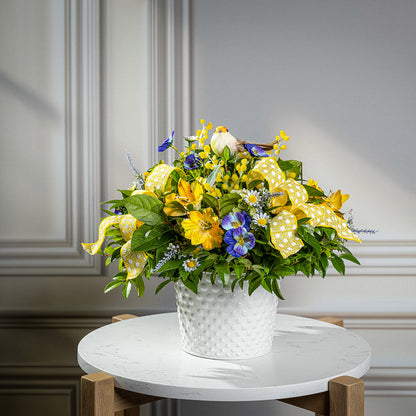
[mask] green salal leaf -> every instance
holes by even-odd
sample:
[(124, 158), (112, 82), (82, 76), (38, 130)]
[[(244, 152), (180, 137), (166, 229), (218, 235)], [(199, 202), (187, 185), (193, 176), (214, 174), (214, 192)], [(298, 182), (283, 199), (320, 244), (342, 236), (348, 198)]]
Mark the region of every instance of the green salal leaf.
[(295, 160), (283, 160), (279, 159), (277, 162), (280, 168), (286, 173), (288, 172), (295, 173), (296, 177), (294, 178), (296, 179), (301, 175), (302, 169), (302, 162)]
[(134, 284), (135, 284), (138, 295), (138, 296), (140, 299), (143, 295), (145, 291), (145, 287), (142, 276), (140, 275), (134, 279)]
[(113, 289), (123, 284), (123, 281), (118, 280), (114, 280), (112, 281), (106, 285), (105, 290), (104, 288), (104, 293), (107, 293)]
[(239, 280), (237, 277), (233, 280), (233, 281), (231, 285), (231, 291), (234, 292), (235, 287)]
[(345, 275), (345, 265), (342, 259), (334, 254), (333, 255), (330, 259), (331, 262), (334, 267), (340, 274)]
[(329, 262), (328, 259), (325, 254), (322, 254), (320, 258), (320, 262), (322, 266), (322, 267), (326, 272), (326, 270), (329, 266)]
[(208, 207), (211, 207), (216, 213), (217, 209), (217, 199), (211, 195), (203, 193), (202, 200)]
[(265, 181), (261, 180), (258, 179), (256, 180), (251, 181), (248, 185), (248, 189), (250, 190), (255, 188), (259, 185), (263, 183)]
[[(107, 201), (101, 202), (100, 205), (113, 204), (123, 205), (123, 201), (121, 200), (109, 200)], [(111, 214), (114, 215), (114, 213)]]
[(101, 210), (105, 213), (109, 215), (110, 216), (114, 215), (114, 212), (107, 209), (102, 208)]
[(211, 259), (204, 259), (201, 263), (199, 267), (192, 273), (198, 275), (199, 275), (204, 271), (210, 267), (215, 263), (215, 260)]
[(158, 285), (155, 291), (155, 294), (157, 294), (167, 285), (172, 281), (168, 279), (164, 281)]
[(123, 198), (130, 197), (133, 191), (131, 190), (126, 190), (118, 189), (118, 191), (122, 194)]
[(306, 277), (310, 277), (312, 271), (312, 267), (310, 263), (304, 262), (299, 264), (299, 269)]
[(144, 224), (138, 229), (134, 231), (131, 242), (131, 251), (133, 252), (148, 251), (169, 243), (174, 237), (172, 229), (169, 225), (165, 224), (160, 224), (155, 227), (148, 225)]
[(279, 299), (284, 300), (284, 298), (280, 290), (279, 283), (278, 284), (277, 280), (272, 280), (271, 285), (272, 283), (272, 290), (273, 292)]
[(229, 160), (231, 156), (231, 152), (229, 147), (226, 145), (223, 150), (223, 158), (226, 162), (227, 161)]
[(111, 262), (112, 262), (116, 259), (120, 257), (121, 247), (117, 247), (119, 248), (116, 248), (113, 252), (111, 256)]
[(233, 267), (235, 275), (236, 275), (236, 279), (240, 279), (242, 276), (245, 268), (243, 264), (238, 263), (234, 263)]
[(103, 250), (103, 253), (109, 256), (114, 252), (115, 248), (109, 245)]
[(130, 281), (126, 281), (125, 283), (124, 281), (122, 292), (123, 296), (127, 299), (129, 296), (131, 290), (132, 284), (132, 282)]
[(186, 271), (181, 268), (180, 270), (179, 268), (180, 277), (181, 275), (181, 280), (184, 281), (189, 277), (190, 274), (191, 273)]
[(249, 259), (245, 258), (241, 258), (241, 256), (238, 260), (240, 264), (241, 263), (247, 271), (249, 269), (252, 267), (252, 263)]
[(272, 273), (277, 276), (282, 277), (290, 276), (295, 274), (295, 271), (293, 267), (280, 265), (272, 268)]
[(183, 263), (183, 259), (173, 259), (168, 261), (164, 264), (162, 266), (157, 272), (157, 273), (161, 273), (170, 270), (175, 270), (179, 268), (182, 264)]
[(117, 237), (121, 237), (122, 236), (121, 232), (119, 228), (110, 228), (106, 230), (105, 235), (107, 237), (113, 236)]
[(226, 194), (219, 199), (220, 215), (221, 219), (222, 218), (228, 214), (237, 204), (237, 203), (241, 198), (241, 196), (235, 193), (228, 193), (230, 194)]
[(335, 238), (336, 234), (336, 230), (332, 228), (328, 227), (322, 227), (323, 232), (325, 233), (329, 240), (333, 240)]
[(158, 199), (151, 196), (142, 194), (143, 195), (134, 195), (124, 199), (123, 204), (127, 209), (132, 216), (148, 225), (156, 225), (162, 222), (164, 218), (163, 208), (164, 206), (162, 202)]
[(349, 253), (343, 253), (345, 254), (341, 254), (340, 257), (347, 260), (359, 265), (360, 265), (360, 263), (358, 259), (356, 257)]
[(198, 292), (199, 276), (197, 275), (191, 275), (187, 280), (183, 281), (183, 284), (190, 290), (194, 293), (197, 294)]
[(252, 269), (256, 272), (261, 276), (263, 277), (266, 272), (265, 268), (263, 266), (255, 264), (255, 265), (252, 266)]
[(262, 277), (259, 276), (255, 278), (250, 280), (249, 283), (249, 287), (248, 292), (249, 296), (261, 285), (263, 280)]
[(118, 273), (113, 276), (113, 280), (123, 281), (126, 280), (127, 276), (127, 272), (120, 272)]
[(303, 185), (307, 192), (309, 197), (323, 197), (326, 195), (320, 190), (315, 188), (308, 185)]
[(270, 293), (272, 293), (272, 284), (271, 279), (265, 278), (264, 278), (261, 283), (262, 287), (268, 291)]
[(316, 251), (319, 255), (321, 250), (320, 247), (319, 241), (306, 231), (304, 227), (300, 228), (298, 228), (298, 234), (302, 240), (311, 246), (312, 246), (315, 251)]
[(230, 280), (231, 276), (229, 263), (225, 261), (221, 261), (214, 266), (220, 278), (223, 283), (224, 287), (227, 285)]
[(309, 217), (303, 217), (305, 218), (301, 218), (297, 220), (298, 227), (299, 226), (306, 224), (310, 221), (311, 218)]

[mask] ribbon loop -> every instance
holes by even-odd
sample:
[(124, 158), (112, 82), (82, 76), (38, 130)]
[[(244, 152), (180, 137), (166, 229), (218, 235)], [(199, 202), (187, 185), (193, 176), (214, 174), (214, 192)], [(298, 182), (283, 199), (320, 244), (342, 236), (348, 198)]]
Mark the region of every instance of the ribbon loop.
[(311, 218), (309, 222), (313, 227), (318, 226), (327, 227), (335, 229), (339, 237), (347, 240), (351, 240), (361, 242), (360, 238), (353, 233), (349, 228), (345, 219), (338, 217), (331, 209), (327, 207), (322, 205), (304, 204), (298, 208), (306, 214), (306, 216)]
[(296, 216), (288, 211), (283, 211), (271, 220), (270, 228), (271, 240), (276, 249), (278, 249), (284, 259), (300, 250), (303, 246), (302, 240), (296, 236), (297, 222)]
[(127, 271), (127, 279), (131, 279), (137, 277), (143, 269), (146, 263), (147, 258), (144, 252), (131, 252), (131, 239), (135, 230), (139, 228), (144, 224), (130, 214), (125, 215), (113, 215), (105, 218), (100, 222), (98, 240), (94, 243), (82, 243), (83, 249), (92, 255), (97, 253), (104, 241), (106, 232), (109, 227), (114, 225), (119, 224), (121, 234), (126, 242), (122, 247), (120, 253), (121, 258), (123, 261)]
[[(272, 242), (275, 248), (281, 253), (284, 258), (295, 253), (302, 248), (303, 244), (302, 240), (296, 236), (297, 221), (295, 213), (301, 211), (307, 216), (312, 219), (308, 222), (313, 226), (320, 226), (333, 228), (341, 238), (360, 242), (361, 241), (348, 227), (347, 223), (343, 218), (339, 217), (329, 208), (322, 205), (307, 204), (309, 196), (305, 188), (298, 182), (291, 178), (286, 179), (285, 174), (273, 158), (265, 157), (258, 161), (248, 176), (248, 183), (258, 179), (263, 179), (268, 182), (270, 192), (275, 193), (283, 190), (285, 195), (279, 196), (275, 196), (271, 201), (271, 207), (281, 205), (271, 212), (277, 214), (271, 221), (270, 233)], [(291, 205), (286, 206), (287, 198), (291, 200)]]
[(292, 210), (306, 203), (308, 199), (308, 195), (306, 189), (298, 182), (293, 179), (289, 178), (284, 183), (280, 185), (280, 188), (286, 191), (292, 203)]
[(131, 240), (130, 240), (122, 246), (120, 254), (122, 258), (127, 271), (127, 280), (132, 279), (138, 276), (141, 272), (145, 266), (147, 261), (147, 258), (144, 252), (131, 252)]
[(248, 175), (248, 182), (258, 179), (265, 179), (269, 185), (269, 189), (272, 193), (276, 191), (279, 187), (285, 180), (285, 175), (278, 165), (275, 160), (269, 157), (265, 157), (258, 161)]
[(85, 251), (92, 255), (96, 254), (100, 248), (105, 238), (105, 234), (108, 228), (111, 226), (119, 223), (121, 219), (122, 215), (115, 215), (104, 218), (100, 223), (99, 228), (98, 235), (99, 233), (98, 240), (94, 243), (82, 243), (82, 246)]
[(169, 181), (170, 176), (175, 169), (175, 168), (169, 165), (165, 164), (161, 164), (156, 166), (146, 179), (145, 186), (146, 191), (154, 191), (159, 190), (164, 191), (168, 184), (168, 179)]

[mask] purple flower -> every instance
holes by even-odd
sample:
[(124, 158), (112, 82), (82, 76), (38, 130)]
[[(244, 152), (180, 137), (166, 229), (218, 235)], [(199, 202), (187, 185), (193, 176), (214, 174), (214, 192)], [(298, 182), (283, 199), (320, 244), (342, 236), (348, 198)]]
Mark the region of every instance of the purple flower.
[(258, 146), (254, 144), (246, 143), (244, 146), (249, 153), (254, 156), (266, 157), (270, 157), (269, 156), (265, 151), (265, 150)]
[(244, 217), (245, 223), (244, 222), (244, 227), (248, 230), (250, 229), (251, 219), (248, 214), (244, 211), (242, 213)]
[(237, 227), (239, 228), (230, 229), (225, 233), (224, 240), (228, 245), (226, 249), (229, 254), (235, 257), (239, 257), (243, 256), (247, 254), (248, 250), (252, 249), (255, 245), (255, 238), (253, 234), (249, 232), (246, 228), (242, 227)]
[(185, 160), (184, 163), (184, 168), (188, 170), (190, 170), (197, 169), (201, 164), (201, 160), (195, 153), (191, 153), (193, 154), (188, 155)]
[(251, 220), (247, 213), (245, 212), (237, 212), (226, 215), (224, 218), (221, 225), (225, 230), (235, 229), (241, 227), (243, 227), (248, 231), (250, 227)]
[(160, 152), (164, 152), (167, 148), (171, 147), (171, 146), (173, 142), (174, 130), (173, 130), (170, 136), (158, 147), (158, 151)]

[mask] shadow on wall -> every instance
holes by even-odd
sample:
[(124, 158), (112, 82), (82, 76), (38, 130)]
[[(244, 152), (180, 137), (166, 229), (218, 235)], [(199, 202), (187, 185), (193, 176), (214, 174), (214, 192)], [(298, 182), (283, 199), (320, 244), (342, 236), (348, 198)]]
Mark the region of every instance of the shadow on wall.
[(57, 124), (61, 122), (62, 118), (58, 110), (51, 104), (21, 83), (16, 81), (9, 75), (0, 69), (0, 92), (10, 94), (16, 99), (32, 110), (35, 111), (43, 116), (48, 118), (49, 121)]

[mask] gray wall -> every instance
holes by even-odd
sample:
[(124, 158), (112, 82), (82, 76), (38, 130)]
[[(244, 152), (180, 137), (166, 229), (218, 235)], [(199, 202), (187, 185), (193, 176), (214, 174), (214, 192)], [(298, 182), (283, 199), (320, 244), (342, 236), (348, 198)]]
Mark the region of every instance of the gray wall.
[[(363, 245), (351, 244), (363, 267), (348, 266), (346, 278), (331, 273), (326, 279), (286, 278), (283, 288), (287, 300), (279, 303), (280, 312), (312, 316), (334, 315), (344, 317), (346, 326), (367, 338), (374, 351), (373, 367), (366, 377), (366, 415), (410, 415), (415, 410), (416, 247), (415, 222), (411, 216), (416, 197), (413, 179), (415, 118), (416, 2), (409, 0), (348, 1), (300, 0), (285, 1), (119, 0), (115, 1), (5, 0), (0, 1), (0, 133), (2, 148), (0, 155), (1, 192), (0, 205), (0, 406), (11, 414), (77, 414), (79, 396), (76, 346), (82, 335), (107, 322), (112, 314), (127, 312), (139, 314), (175, 310), (171, 287), (154, 298), (152, 281), (145, 299), (125, 301), (119, 293), (102, 294), (110, 272), (80, 250), (80, 241), (94, 241), (100, 215), (98, 202), (118, 196), (115, 189), (130, 185), (133, 178), (124, 153), (129, 150), (138, 168), (145, 170), (157, 159), (156, 144), (175, 127), (178, 135), (191, 134), (201, 116), (217, 125), (226, 125), (236, 137), (258, 141), (271, 140), (282, 128), (292, 137), (283, 157), (303, 159), (305, 175), (317, 179), (326, 190), (339, 188), (352, 195), (345, 208), (353, 210), (356, 226), (380, 230), (375, 236), (363, 236)], [(294, 416), (302, 413), (273, 402), (241, 404), (182, 402), (164, 406), (181, 414), (275, 414), (281, 409)], [(145, 411), (160, 415), (163, 405)]]

